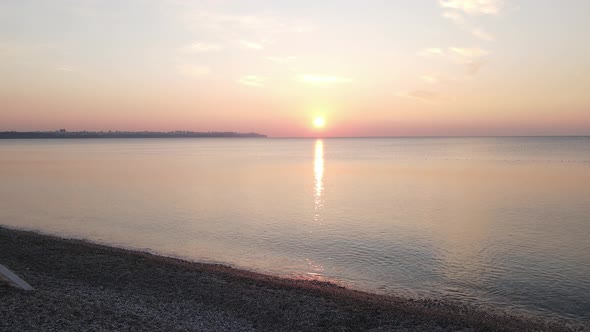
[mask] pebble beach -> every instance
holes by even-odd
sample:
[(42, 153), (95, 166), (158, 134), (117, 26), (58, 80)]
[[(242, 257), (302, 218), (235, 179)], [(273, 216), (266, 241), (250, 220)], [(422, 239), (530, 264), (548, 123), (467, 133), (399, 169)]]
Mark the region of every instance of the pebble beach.
[(34, 291), (24, 291), (0, 282), (0, 331), (361, 331), (590, 331), (590, 327), (567, 321), (547, 320), (497, 311), (493, 312), (478, 310), (469, 306), (437, 300), (417, 300), (372, 294), (348, 289), (325, 282), (281, 278), (232, 268), (227, 266), (192, 262), (135, 251), (110, 247), (80, 240), (68, 239), (0, 227), (0, 262), (33, 286)]

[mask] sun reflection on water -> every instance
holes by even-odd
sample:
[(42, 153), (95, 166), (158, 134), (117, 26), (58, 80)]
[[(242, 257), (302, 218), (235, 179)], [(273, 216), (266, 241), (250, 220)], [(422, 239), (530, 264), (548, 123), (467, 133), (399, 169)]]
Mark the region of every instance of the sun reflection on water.
[(323, 142), (321, 139), (317, 139), (315, 143), (314, 166), (314, 192), (315, 190), (314, 199), (314, 220), (319, 223), (321, 222), (321, 216), (320, 211), (323, 206), (323, 196), (324, 186), (323, 182), (324, 170), (324, 155)]

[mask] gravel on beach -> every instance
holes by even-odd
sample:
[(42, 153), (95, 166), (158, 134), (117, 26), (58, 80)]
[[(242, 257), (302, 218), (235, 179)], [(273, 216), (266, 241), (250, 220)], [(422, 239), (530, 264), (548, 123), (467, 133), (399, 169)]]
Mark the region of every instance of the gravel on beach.
[(322, 282), (280, 278), (237, 269), (221, 265), (197, 263), (101, 245), (79, 240), (66, 239), (0, 227), (0, 262), (33, 286), (35, 290), (28, 292), (0, 283), (0, 331), (368, 331), (590, 331), (590, 327), (563, 321), (550, 321), (504, 313), (483, 311), (464, 305), (438, 300), (416, 300), (365, 293)]

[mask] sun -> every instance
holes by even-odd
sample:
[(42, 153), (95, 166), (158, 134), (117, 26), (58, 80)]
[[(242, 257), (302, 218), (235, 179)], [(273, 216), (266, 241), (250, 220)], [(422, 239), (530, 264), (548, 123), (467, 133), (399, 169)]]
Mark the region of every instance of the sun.
[(326, 123), (324, 117), (318, 116), (313, 119), (313, 126), (318, 129), (320, 129), (324, 127)]

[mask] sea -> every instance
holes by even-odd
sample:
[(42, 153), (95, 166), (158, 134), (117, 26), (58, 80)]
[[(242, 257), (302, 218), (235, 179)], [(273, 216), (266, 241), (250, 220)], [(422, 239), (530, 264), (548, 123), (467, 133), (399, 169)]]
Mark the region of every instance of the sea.
[(423, 138), (255, 138), (80, 139), (0, 140), (0, 225), (134, 249), (201, 262), (220, 263), (238, 268), (285, 277), (325, 281), (364, 291), (419, 299), (434, 298), (509, 312), (590, 322), (590, 137), (427, 137)]

